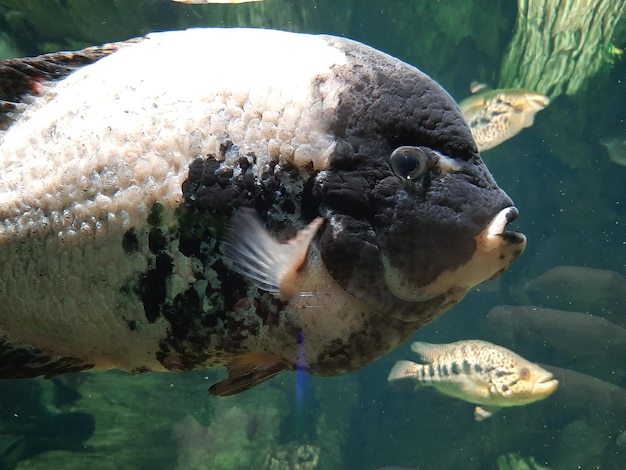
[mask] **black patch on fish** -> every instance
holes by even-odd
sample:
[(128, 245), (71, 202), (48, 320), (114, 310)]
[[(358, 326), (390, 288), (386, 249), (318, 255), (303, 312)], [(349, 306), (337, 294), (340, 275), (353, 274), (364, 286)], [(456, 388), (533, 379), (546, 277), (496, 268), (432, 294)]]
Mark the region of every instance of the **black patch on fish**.
[(393, 149), (403, 145), (421, 145), (437, 150), (445, 154), (468, 160), (477, 156), (478, 152), (470, 131), (456, 104), (443, 89), (429, 77), (410, 66), (360, 44), (334, 37), (327, 37), (327, 41), (334, 47), (345, 52), (349, 59), (347, 65), (334, 67), (335, 74), (346, 83), (359, 83), (359, 87), (352, 86), (347, 92), (340, 95), (340, 105), (336, 113), (332, 129), (337, 136), (350, 138), (353, 148), (362, 153), (376, 136), (385, 140)]
[(152, 206), (149, 214), (147, 218), (148, 224), (153, 227), (161, 225), (163, 222), (164, 208), (162, 204), (155, 202)]
[[(301, 200), (301, 187), (308, 177), (307, 171), (293, 165), (270, 163), (259, 177), (254, 166), (254, 154), (238, 159), (238, 175), (224, 165), (225, 154), (237, 151), (230, 140), (224, 139), (220, 147), (220, 155), (194, 159), (189, 166), (188, 178), (182, 183), (183, 203), (176, 212), (179, 228), (161, 238), (152, 232), (158, 228), (156, 223), (150, 234), (150, 249), (158, 249), (165, 253), (169, 251), (170, 239), (178, 238), (178, 250), (185, 256), (195, 258), (201, 262), (202, 270), (192, 273), (198, 281), (172, 299), (160, 298), (148, 306), (153, 318), (157, 312), (169, 322), (168, 336), (161, 341), (157, 359), (166, 366), (174, 355), (177, 369), (190, 370), (213, 360), (225, 361), (220, 356), (226, 357), (243, 351), (241, 345), (247, 337), (256, 335), (263, 325), (276, 324), (285, 303), (268, 294), (258, 293), (247, 307), (240, 305), (248, 296), (249, 282), (240, 275), (225, 266), (222, 260), (220, 243), (233, 213), (238, 207), (253, 207), (263, 217), (270, 232), (282, 231), (291, 236), (301, 227), (286, 227), (286, 215), (299, 216)], [(212, 282), (208, 282), (205, 291), (200, 290), (198, 282), (206, 281), (204, 269), (211, 269)], [(165, 285), (168, 274), (162, 279), (151, 270), (143, 276), (157, 277), (161, 285)], [(210, 345), (211, 335), (219, 329), (218, 345)], [(206, 351), (217, 350), (209, 357)], [(142, 285), (148, 285), (147, 279)]]
[(88, 370), (94, 367), (94, 365), (86, 363), (77, 358), (71, 357), (55, 356), (30, 346), (13, 344), (5, 340), (0, 340), (0, 379), (31, 378), (41, 376), (46, 378), (50, 378), (60, 374), (78, 372)]
[[(247, 305), (249, 282), (240, 275), (225, 266), (222, 260), (220, 244), (233, 212), (239, 207), (253, 207), (265, 218), (269, 230), (289, 230), (284, 221), (286, 214), (298, 214), (300, 194), (294, 191), (307, 175), (295, 166), (269, 164), (258, 181), (253, 154), (238, 160), (239, 174), (235, 176), (233, 170), (224, 165), (225, 154), (236, 150), (227, 138), (222, 143), (219, 157), (196, 158), (190, 165), (188, 177), (182, 184), (183, 202), (175, 213), (178, 224), (176, 229), (164, 230), (161, 212), (154, 207), (150, 216), (149, 248), (156, 256), (155, 266), (146, 272), (139, 281), (141, 297), (148, 320), (154, 321), (161, 316), (168, 322), (168, 334), (160, 343), (157, 358), (165, 367), (180, 370), (193, 370), (211, 363), (223, 365), (227, 357), (243, 352), (242, 345), (247, 337), (257, 335), (261, 326), (278, 322), (277, 316), (286, 305), (269, 294), (263, 295), (260, 291)], [(200, 261), (191, 266), (198, 270), (191, 274), (197, 279), (183, 292), (170, 299), (166, 295), (168, 282), (172, 274), (171, 264), (163, 263), (166, 269), (159, 269), (159, 257), (170, 253), (175, 239), (180, 253)], [(292, 227), (293, 234), (301, 227)], [(211, 279), (205, 279), (208, 271)]]
[(187, 205), (191, 208), (209, 212), (215, 215), (227, 215), (231, 212), (233, 207), (244, 205), (249, 206), (253, 201), (254, 177), (251, 173), (249, 177), (241, 177), (232, 182), (232, 169), (226, 169), (220, 173), (221, 162), (210, 155), (207, 159), (197, 158), (190, 164), (188, 179), (182, 184), (183, 196)]
[(124, 233), (122, 241), (122, 246), (125, 252), (130, 254), (139, 251), (139, 239), (136, 232), (133, 227)]
[(164, 252), (157, 255), (153, 263), (153, 267), (140, 277), (136, 287), (136, 293), (140, 298), (144, 306), (144, 313), (146, 318), (149, 323), (154, 323), (161, 316), (163, 307), (167, 296), (167, 287), (172, 271), (173, 265), (171, 256)]
[[(345, 86), (339, 94), (339, 105), (328, 126), (338, 139), (327, 170), (319, 176), (304, 199), (307, 215), (310, 206), (334, 219), (334, 224), (327, 224), (321, 229), (319, 245), (323, 261), (335, 279), (351, 294), (373, 301), (382, 307), (417, 319), (416, 303), (401, 301), (390, 293), (382, 275), (381, 251), (385, 253), (391, 264), (405, 274), (412, 284), (429, 285), (441, 272), (458, 268), (470, 260), (476, 249), (475, 237), (500, 210), (513, 204), (511, 200), (500, 190), (480, 159), (469, 128), (455, 102), (431, 79), (414, 68), (349, 41), (328, 37), (329, 44), (345, 52), (349, 59), (347, 64), (333, 67), (336, 81), (360, 86)], [(437, 160), (436, 151), (455, 159), (462, 168), (458, 173), (450, 173), (442, 178), (437, 167), (420, 179), (408, 181), (393, 175), (388, 158), (396, 148), (404, 145), (420, 147)], [(429, 312), (442, 312), (445, 295), (430, 304)]]
[[(238, 162), (240, 173), (235, 177), (231, 168), (225, 166), (222, 160), (231, 149), (230, 140), (222, 144), (223, 154), (218, 158), (210, 155), (205, 158), (197, 158), (190, 164), (188, 178), (183, 182), (182, 189), (185, 203), (183, 211), (198, 211), (218, 217), (231, 217), (234, 208), (243, 207), (253, 207), (262, 217), (271, 214), (269, 218), (279, 218), (280, 214), (298, 214), (302, 195), (295, 190), (299, 181), (304, 182), (309, 178), (306, 172), (291, 164), (271, 162), (263, 171), (258, 181), (256, 171), (250, 160), (255, 161), (254, 155), (240, 158)], [(314, 213), (311, 219), (318, 215)]]
[(150, 230), (149, 234), (148, 243), (149, 249), (152, 253), (157, 254), (162, 251), (167, 247), (167, 240), (166, 236), (163, 231), (160, 227), (155, 227)]
[[(247, 338), (259, 334), (261, 326), (276, 323), (276, 312), (284, 308), (286, 304), (279, 302), (277, 307), (268, 303), (250, 299), (253, 310), (251, 315), (246, 307), (246, 314), (242, 316), (240, 312), (236, 312), (236, 302), (227, 309), (215, 309), (209, 312), (204, 309), (204, 301), (194, 286), (175, 297), (174, 301), (163, 308), (163, 314), (170, 324), (168, 336), (160, 342), (160, 349), (157, 353), (157, 358), (167, 369), (170, 358), (174, 355), (178, 358), (177, 370), (196, 370), (212, 362), (224, 366), (227, 358), (247, 351), (241, 346)], [(236, 280), (231, 291), (214, 292), (207, 288), (206, 297), (224, 296), (230, 304), (232, 299), (246, 292), (246, 286)], [(219, 335), (219, 345), (211, 344), (211, 333)]]
[(192, 287), (177, 295), (174, 299), (171, 305), (166, 305), (163, 310), (164, 317), (168, 320), (170, 327), (169, 335), (180, 340), (187, 340), (192, 332), (197, 329), (196, 322), (203, 317), (202, 299), (199, 296), (196, 290)]
[(354, 331), (346, 338), (337, 338), (328, 343), (324, 351), (312, 361), (308, 358), (310, 365), (307, 372), (322, 376), (331, 375), (352, 371), (370, 363), (381, 355), (381, 351), (385, 352), (390, 350), (407, 340), (415, 330), (407, 326), (407, 323), (396, 319), (377, 316), (373, 317), (364, 314), (360, 330)]

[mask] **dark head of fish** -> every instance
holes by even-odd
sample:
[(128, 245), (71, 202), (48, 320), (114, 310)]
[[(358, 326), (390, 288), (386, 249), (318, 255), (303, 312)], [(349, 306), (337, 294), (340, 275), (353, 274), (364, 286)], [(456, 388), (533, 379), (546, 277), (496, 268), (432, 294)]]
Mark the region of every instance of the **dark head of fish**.
[[(311, 206), (328, 218), (321, 235), (320, 248), (324, 261), (334, 278), (351, 293), (375, 303), (402, 319), (426, 323), (460, 300), (471, 287), (500, 274), (525, 248), (525, 237), (514, 232), (502, 232), (503, 225), (518, 216), (511, 200), (498, 186), (482, 160), (457, 104), (437, 83), (416, 69), (397, 60), (349, 41), (329, 38), (351, 58), (349, 64), (335, 68), (337, 79), (356, 84), (339, 95), (339, 106), (332, 127), (338, 141), (328, 169), (317, 176), (311, 191)], [(424, 168), (412, 178), (402, 166), (394, 169), (392, 153), (403, 146), (415, 154)], [(480, 244), (489, 234), (490, 240), (486, 249)], [(491, 224), (499, 214), (505, 223)], [(489, 256), (482, 256), (480, 251), (491, 251)], [(412, 163), (406, 169), (410, 174)]]

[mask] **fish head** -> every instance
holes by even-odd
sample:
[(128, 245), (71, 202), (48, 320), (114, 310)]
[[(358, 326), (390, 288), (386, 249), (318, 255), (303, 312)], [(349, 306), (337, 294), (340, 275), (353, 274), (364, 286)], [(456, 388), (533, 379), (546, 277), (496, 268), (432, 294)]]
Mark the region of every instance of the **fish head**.
[(549, 98), (542, 94), (528, 90), (504, 90), (498, 94), (498, 101), (508, 103), (514, 113), (518, 118), (520, 127), (529, 127), (533, 124), (536, 113), (547, 107), (550, 102)]
[[(332, 275), (349, 293), (402, 320), (427, 323), (459, 301), (472, 287), (501, 274), (524, 250), (527, 239), (522, 235), (504, 228), (519, 215), (511, 199), (496, 183), (480, 156), (470, 131), (456, 103), (442, 87), (417, 69), (387, 56), (372, 58), (368, 51), (359, 51), (363, 58), (358, 65), (359, 52), (352, 50), (352, 67), (336, 70), (337, 79), (357, 85), (340, 90), (332, 128), (336, 142), (327, 168), (317, 174), (311, 193), (315, 212), (326, 217), (327, 223), (322, 227), (319, 248), (325, 264)], [(303, 206), (311, 205), (311, 201), (303, 201)]]
[(507, 368), (506, 372), (496, 369), (492, 374), (492, 382), (495, 386), (497, 392), (508, 406), (521, 405), (528, 404), (545, 398), (556, 390), (558, 386), (558, 380), (553, 378), (553, 374), (536, 364), (518, 358), (515, 364)]

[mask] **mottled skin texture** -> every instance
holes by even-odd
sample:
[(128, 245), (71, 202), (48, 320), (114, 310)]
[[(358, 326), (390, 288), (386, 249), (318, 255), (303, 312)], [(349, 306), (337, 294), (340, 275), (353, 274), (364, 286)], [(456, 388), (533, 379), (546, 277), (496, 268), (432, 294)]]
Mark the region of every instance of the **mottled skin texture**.
[[(333, 170), (316, 179), (311, 193), (314, 203), (308, 214), (331, 212), (345, 228), (338, 236), (333, 236), (329, 225), (322, 231), (320, 247), (325, 262), (335, 277), (352, 293), (392, 308), (395, 312), (411, 311), (425, 323), (436, 316), (428, 302), (419, 305), (404, 303), (390, 295), (380, 279), (380, 250), (388, 253), (393, 263), (403, 267), (415, 282), (426, 285), (443, 270), (452, 269), (467, 262), (475, 250), (474, 238), (491, 219), (493, 212), (484, 210), (485, 205), (498, 210), (513, 204), (499, 189), (482, 163), (468, 128), (461, 118), (456, 105), (441, 88), (426, 86), (424, 82), (412, 80), (413, 69), (400, 62), (389, 62), (367, 50), (350, 52), (352, 59), (359, 69), (358, 86), (342, 97), (342, 104), (331, 126), (339, 141), (332, 159)], [(436, 169), (418, 181), (403, 180), (394, 175), (388, 164), (388, 157), (395, 148), (406, 145), (424, 146), (454, 157), (462, 167), (461, 171), (442, 180)], [(342, 69), (337, 72), (344, 80), (354, 80), (354, 69)], [(457, 185), (453, 178), (464, 182)], [(309, 202), (307, 192), (302, 197)]]
[[(169, 193), (159, 196), (160, 185), (124, 206), (123, 192), (111, 192), (125, 220), (100, 218), (84, 230), (95, 242), (79, 231), (56, 239), (50, 227), (29, 216), (32, 232), (25, 233), (20, 212), (4, 204), (4, 244), (0, 256), (19, 265), (27, 263), (39, 249), (52, 258), (49, 265), (40, 258), (33, 265), (51, 279), (52, 292), (68, 291), (60, 299), (42, 290), (25, 268), (26, 285), (45, 303), (40, 313), (25, 300), (11, 298), (24, 315), (51, 325), (58, 314), (80, 334), (82, 321), (106, 325), (102, 337), (72, 349), (72, 334), (59, 331), (58, 349), (50, 335), (45, 336), (45, 348), (21, 337), (37, 337), (9, 320), (8, 312), (0, 314), (0, 377), (48, 375), (85, 368), (124, 368), (139, 372), (150, 370), (192, 370), (228, 365), (232, 380), (217, 392), (237, 393), (285, 369), (300, 369), (325, 376), (356, 370), (388, 352), (461, 299), (470, 287), (502, 272), (524, 248), (524, 239), (498, 231), (493, 266), (480, 274), (454, 282), (419, 301), (407, 301), (396, 294), (431, 285), (442, 275), (477, 263), (478, 241), (494, 217), (513, 202), (499, 189), (483, 163), (457, 105), (435, 82), (414, 68), (360, 44), (340, 38), (324, 37), (311, 41), (315, 49), (340, 60), (310, 77), (308, 95), (302, 98), (302, 84), (297, 90), (283, 89), (280, 96), (295, 95), (293, 102), (310, 101), (295, 137), (279, 148), (263, 147), (237, 127), (219, 139), (219, 149), (206, 145), (207, 129), (180, 129), (185, 140), (157, 155), (157, 165), (176, 154), (175, 174), (165, 174), (163, 187), (180, 180)], [(273, 236), (285, 242), (316, 217), (325, 218), (299, 276), (302, 290), (313, 295), (283, 298), (256, 288), (244, 277), (232, 270), (220, 248), (233, 214), (241, 207), (254, 207)], [(429, 158), (425, 172), (410, 181), (393, 173), (389, 156), (400, 146), (418, 147)], [(283, 113), (287, 121), (289, 110), (271, 108), (270, 99), (260, 92), (235, 111), (221, 109), (219, 120), (232, 113), (249, 113), (250, 129), (264, 112)], [(113, 304), (111, 311), (99, 309), (83, 291), (74, 296), (63, 280), (64, 272), (90, 280), (83, 285)], [(122, 135), (119, 146), (134, 138), (134, 134), (108, 129), (91, 131), (109, 142)], [(384, 274), (383, 260), (405, 276), (393, 293)], [(4, 92), (13, 102), (27, 90), (18, 78)], [(252, 352), (262, 367), (241, 366), (238, 358)], [(114, 154), (98, 170), (98, 185), (118, 156)], [(98, 206), (96, 201), (68, 201), (70, 208)], [(106, 54), (97, 48), (90, 51), (93, 61)], [(6, 286), (19, 286), (20, 279), (5, 278)], [(93, 317), (82, 319), (81, 301)], [(40, 70), (48, 80), (63, 78)], [(99, 260), (103, 266), (92, 266), (91, 259)], [(185, 114), (185, 103), (176, 111)], [(14, 255), (11, 243), (20, 247)], [(67, 55), (56, 59), (66, 64)], [(313, 154), (311, 161), (299, 156)]]

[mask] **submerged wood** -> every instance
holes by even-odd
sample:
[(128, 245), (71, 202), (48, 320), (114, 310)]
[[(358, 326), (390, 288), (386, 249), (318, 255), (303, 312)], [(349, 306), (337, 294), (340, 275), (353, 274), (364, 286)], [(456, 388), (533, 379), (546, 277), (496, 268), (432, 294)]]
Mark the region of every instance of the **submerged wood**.
[(571, 95), (576, 94), (588, 78), (594, 75), (609, 56), (607, 49), (611, 43), (614, 30), (626, 6), (626, 0), (518, 0), (518, 15), (515, 34), (510, 44), (502, 64), (499, 88), (526, 88), (545, 94), (553, 98), (562, 94)]

